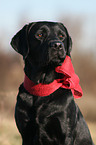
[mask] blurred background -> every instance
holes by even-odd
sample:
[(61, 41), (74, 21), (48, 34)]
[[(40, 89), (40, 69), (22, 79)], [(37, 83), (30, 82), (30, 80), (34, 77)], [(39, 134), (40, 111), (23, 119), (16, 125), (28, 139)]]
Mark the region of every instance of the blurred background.
[(65, 0), (67, 1), (61, 0), (32, 0), (15, 0), (17, 1), (9, 0), (0, 0), (0, 145), (17, 145), (21, 144), (21, 139), (16, 127), (14, 119), (14, 113), (16, 100), (16, 96), (18, 92), (19, 85), (23, 82), (24, 78), (24, 74), (23, 69), (24, 65), (22, 60), (22, 56), (21, 56), (14, 51), (10, 45), (10, 41), (14, 34), (18, 31), (27, 23), (35, 21), (40, 21), (45, 20), (62, 22), (66, 26), (73, 41), (72, 57), (72, 61), (74, 66), (75, 71), (78, 75), (80, 79), (80, 84), (82, 87), (84, 94), (82, 98), (75, 101), (79, 106), (89, 127), (94, 143), (96, 143), (96, 0)]

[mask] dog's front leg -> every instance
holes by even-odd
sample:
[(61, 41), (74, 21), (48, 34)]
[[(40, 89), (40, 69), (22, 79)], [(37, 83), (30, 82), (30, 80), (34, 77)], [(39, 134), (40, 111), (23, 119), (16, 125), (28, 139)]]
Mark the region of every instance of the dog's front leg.
[(20, 133), (22, 137), (23, 143), (25, 145), (30, 145), (30, 141), (31, 143), (34, 136), (34, 130), (36, 130), (35, 126), (36, 127), (35, 123), (34, 125), (35, 120), (34, 122), (35, 116), (34, 118), (35, 114), (35, 113), (33, 105), (33, 96), (28, 94), (24, 92), (21, 92), (21, 90), (19, 90), (19, 93), (17, 97), (17, 101), (15, 109), (15, 116), (16, 124)]

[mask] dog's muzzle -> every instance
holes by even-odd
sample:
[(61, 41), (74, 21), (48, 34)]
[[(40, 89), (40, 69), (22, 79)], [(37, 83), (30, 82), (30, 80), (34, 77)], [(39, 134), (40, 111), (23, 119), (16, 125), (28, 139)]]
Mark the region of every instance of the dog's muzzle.
[(50, 41), (49, 46), (49, 61), (57, 65), (59, 65), (63, 62), (66, 55), (66, 50), (65, 52), (64, 44), (60, 41), (54, 40), (56, 41)]

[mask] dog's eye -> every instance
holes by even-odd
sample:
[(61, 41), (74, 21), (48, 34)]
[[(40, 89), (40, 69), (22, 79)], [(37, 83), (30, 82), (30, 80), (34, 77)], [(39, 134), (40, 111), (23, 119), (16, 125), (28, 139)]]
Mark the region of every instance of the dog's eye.
[(61, 38), (63, 38), (63, 35), (61, 34), (58, 36)]
[(36, 38), (41, 40), (42, 39), (44, 38), (44, 33), (42, 32), (38, 32), (35, 36)]
[(44, 40), (46, 37), (46, 31), (42, 30), (41, 30), (37, 31), (37, 33), (35, 35), (35, 37), (39, 40)]
[(60, 40), (63, 41), (65, 39), (66, 35), (63, 31), (59, 30), (61, 31), (58, 31), (57, 35)]
[(42, 33), (37, 35), (40, 37), (40, 38), (44, 35)]
[(63, 34), (59, 34), (59, 38), (62, 39), (64, 38), (64, 35)]

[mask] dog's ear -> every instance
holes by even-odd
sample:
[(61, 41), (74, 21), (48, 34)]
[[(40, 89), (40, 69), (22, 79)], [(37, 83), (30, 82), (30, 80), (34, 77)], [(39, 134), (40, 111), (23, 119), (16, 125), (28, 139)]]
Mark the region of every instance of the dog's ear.
[(72, 40), (70, 36), (66, 27), (64, 26), (67, 36), (67, 53), (66, 54), (71, 57), (72, 44)]
[(27, 55), (28, 53), (28, 46), (27, 42), (28, 44), (27, 40), (27, 36), (28, 38), (27, 33), (28, 29), (28, 25), (26, 25), (18, 32), (17, 33), (12, 39), (11, 41), (11, 45), (14, 49), (16, 51), (22, 55), (23, 55), (24, 59)]
[(66, 54), (71, 57), (71, 54), (70, 53), (72, 49), (72, 40), (70, 36), (66, 27), (61, 23), (59, 24), (62, 25), (66, 32), (67, 36), (67, 53)]
[(71, 57), (71, 53), (70, 55), (72, 48), (72, 40), (70, 36), (69, 37), (69, 33), (68, 35), (67, 46), (68, 46), (67, 49), (67, 55)]
[(30, 25), (26, 25), (18, 32), (17, 33), (12, 39), (11, 41), (11, 45), (14, 49), (16, 51), (22, 55), (24, 59), (27, 57), (29, 51), (28, 44), (28, 33), (30, 28), (32, 27), (33, 23), (28, 24)]

